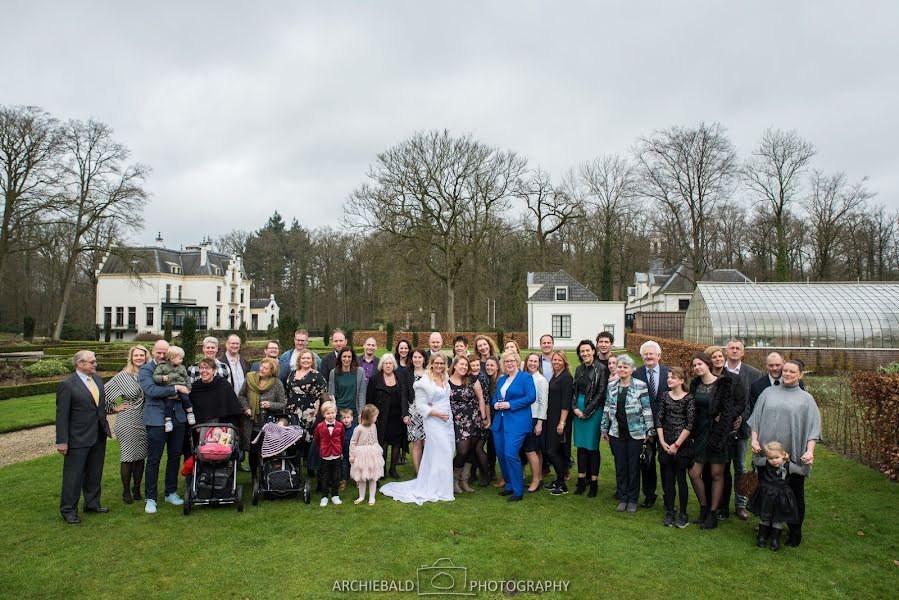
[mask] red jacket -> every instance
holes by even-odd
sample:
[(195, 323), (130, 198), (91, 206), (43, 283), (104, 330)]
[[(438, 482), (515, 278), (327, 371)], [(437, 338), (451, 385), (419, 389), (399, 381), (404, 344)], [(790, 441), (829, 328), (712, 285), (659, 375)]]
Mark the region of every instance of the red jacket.
[(341, 457), (345, 432), (343, 425), (339, 420), (335, 422), (333, 432), (329, 434), (327, 423), (323, 419), (316, 427), (314, 433), (314, 441), (318, 442), (320, 458), (337, 457)]

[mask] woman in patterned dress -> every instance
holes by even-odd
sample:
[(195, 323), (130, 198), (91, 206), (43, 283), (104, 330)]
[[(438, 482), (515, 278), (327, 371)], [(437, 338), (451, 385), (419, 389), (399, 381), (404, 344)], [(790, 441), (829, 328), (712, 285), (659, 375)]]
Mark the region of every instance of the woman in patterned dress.
[(120, 471), (123, 488), (122, 498), (124, 503), (129, 504), (142, 498), (140, 490), (148, 448), (146, 428), (143, 417), (144, 397), (137, 379), (139, 369), (148, 361), (149, 353), (143, 346), (135, 346), (129, 349), (125, 368), (110, 379), (104, 386), (107, 413), (116, 413), (115, 434), (119, 442), (121, 455)]
[(285, 385), (287, 392), (287, 403), (286, 410), (297, 414), (301, 425), (305, 430), (305, 436), (307, 463), (307, 472), (313, 476), (317, 465), (318, 454), (312, 447), (313, 434), (320, 404), (327, 393), (327, 383), (322, 375), (315, 368), (315, 359), (311, 350), (305, 349), (297, 355), (296, 363), (286, 378)]
[[(474, 492), (468, 483), (471, 469), (471, 465), (468, 460), (470, 452), (476, 445), (477, 440), (483, 435), (483, 423), (486, 419), (486, 406), (479, 381), (469, 376), (469, 362), (467, 356), (456, 356), (450, 368), (449, 384), (450, 388), (450, 404), (454, 422), (456, 447), (456, 455), (454, 459), (454, 493)], [(482, 469), (486, 468), (486, 454), (483, 454), (483, 461), (478, 457)]]
[(414, 406), (415, 397), (413, 389), (415, 382), (419, 381), (426, 372), (425, 366), (426, 360), (423, 348), (416, 348), (411, 353), (411, 367), (406, 379), (407, 391), (409, 400), (408, 404), (404, 407), (403, 420), (407, 427), (408, 439), (412, 444), (412, 455), (414, 467), (417, 475), (419, 470), (425, 441), (425, 435), (423, 425), (423, 418), (420, 412)]

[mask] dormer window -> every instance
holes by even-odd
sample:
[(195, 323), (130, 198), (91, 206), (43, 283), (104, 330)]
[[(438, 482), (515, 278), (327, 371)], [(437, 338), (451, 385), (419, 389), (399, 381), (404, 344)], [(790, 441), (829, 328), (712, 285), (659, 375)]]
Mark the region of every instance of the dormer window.
[(182, 272), (181, 271), (180, 267), (174, 266), (172, 266), (171, 269), (171, 273), (174, 274), (179, 274)]
[(555, 301), (568, 301), (568, 296), (569, 290), (568, 286), (555, 286)]
[(628, 296), (631, 297), (636, 296), (636, 288), (635, 286), (631, 286), (629, 287), (628, 288)]

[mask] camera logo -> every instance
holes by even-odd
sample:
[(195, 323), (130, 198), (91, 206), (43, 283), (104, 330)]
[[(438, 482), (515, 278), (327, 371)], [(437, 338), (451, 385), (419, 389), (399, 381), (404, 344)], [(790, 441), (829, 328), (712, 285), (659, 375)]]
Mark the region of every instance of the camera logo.
[(455, 566), (450, 558), (442, 558), (437, 560), (430, 566), (423, 566), (416, 569), (417, 585), (417, 595), (424, 596), (453, 595), (458, 596), (473, 596), (474, 593), (467, 591), (468, 585), (467, 567)]

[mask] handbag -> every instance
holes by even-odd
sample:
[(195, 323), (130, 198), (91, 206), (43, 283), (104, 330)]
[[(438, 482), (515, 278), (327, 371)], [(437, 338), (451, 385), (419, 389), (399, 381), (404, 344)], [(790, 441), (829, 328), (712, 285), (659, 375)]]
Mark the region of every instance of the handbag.
[(753, 465), (752, 470), (743, 474), (737, 487), (737, 491), (739, 495), (749, 498), (755, 494), (759, 486), (759, 479), (756, 465)]
[(640, 465), (643, 467), (648, 469), (654, 467), (655, 458), (654, 453), (654, 447), (649, 440), (644, 440), (641, 448), (640, 459)]

